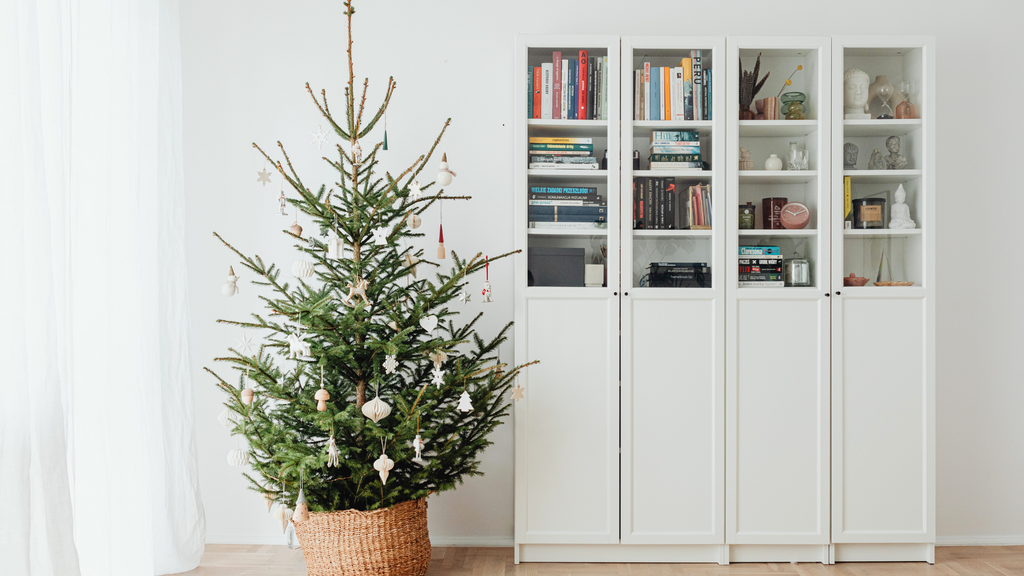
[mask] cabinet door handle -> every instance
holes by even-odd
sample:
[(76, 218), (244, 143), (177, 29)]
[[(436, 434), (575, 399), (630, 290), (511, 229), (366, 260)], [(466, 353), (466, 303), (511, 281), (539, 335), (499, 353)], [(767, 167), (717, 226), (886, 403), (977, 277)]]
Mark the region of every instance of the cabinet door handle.
[(825, 297), (830, 297), (830, 293), (825, 293)]
[(624, 294), (624, 296), (628, 296), (628, 292), (624, 292), (623, 296)]
[(613, 292), (613, 296), (617, 296), (618, 294), (618, 292)]
[(838, 290), (836, 293), (837, 296), (841, 294), (840, 290), (839, 292)]

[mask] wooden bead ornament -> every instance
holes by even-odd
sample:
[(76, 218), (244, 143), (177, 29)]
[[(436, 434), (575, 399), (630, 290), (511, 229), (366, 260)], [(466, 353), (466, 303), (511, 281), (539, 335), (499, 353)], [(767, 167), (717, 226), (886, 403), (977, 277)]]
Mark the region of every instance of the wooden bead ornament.
[(233, 266), (229, 266), (229, 273), (226, 281), (222, 286), (222, 293), (224, 296), (231, 297), (238, 293), (237, 280), (240, 278), (233, 273)]
[(317, 411), (326, 411), (326, 401), (330, 399), (330, 394), (324, 387), (324, 370), (321, 365), (321, 374), (320, 389), (315, 393), (314, 398), (318, 402), (317, 407)]
[(251, 405), (253, 401), (254, 397), (254, 391), (250, 388), (244, 388), (240, 394), (241, 402), (246, 405)]
[(449, 169), (446, 152), (444, 153), (439, 166), (439, 171), (436, 180), (440, 186), (446, 186), (452, 183), (454, 177), (458, 175)]

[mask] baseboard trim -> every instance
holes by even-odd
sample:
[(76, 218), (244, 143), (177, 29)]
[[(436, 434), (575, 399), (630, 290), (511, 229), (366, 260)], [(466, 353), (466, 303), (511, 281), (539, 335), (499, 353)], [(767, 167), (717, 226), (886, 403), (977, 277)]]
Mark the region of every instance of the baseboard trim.
[(972, 535), (970, 536), (938, 536), (936, 539), (936, 546), (1019, 546), (1024, 545), (1024, 535)]
[[(441, 536), (437, 537), (431, 536), (431, 546), (439, 547), (514, 547), (514, 537), (447, 537)], [(285, 545), (285, 539), (283, 534), (278, 536), (261, 536), (230, 534), (211, 534), (207, 533), (206, 544), (266, 545)]]

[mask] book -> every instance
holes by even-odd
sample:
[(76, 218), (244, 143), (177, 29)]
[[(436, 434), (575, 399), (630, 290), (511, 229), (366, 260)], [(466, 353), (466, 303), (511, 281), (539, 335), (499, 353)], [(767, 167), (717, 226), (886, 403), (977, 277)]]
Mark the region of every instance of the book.
[(705, 93), (704, 97), (707, 105), (705, 108), (705, 115), (704, 120), (713, 120), (712, 113), (712, 70), (707, 69), (705, 70), (706, 80), (704, 85)]
[(649, 170), (682, 170), (696, 172), (702, 171), (703, 162), (649, 162)]
[(650, 103), (651, 99), (650, 88), (650, 76), (651, 68), (649, 62), (645, 62), (643, 70), (643, 116), (641, 120), (651, 120)]
[(587, 102), (588, 80), (587, 76), (588, 64), (588, 50), (579, 50), (578, 90), (579, 92), (577, 96), (578, 110), (577, 119), (587, 119)]
[(692, 71), (692, 60), (689, 56), (681, 59), (681, 65), (683, 73), (683, 120), (693, 120), (693, 94)]
[(595, 64), (594, 59), (588, 57), (588, 71), (587, 80), (588, 84), (587, 99), (587, 119), (590, 120), (594, 119), (594, 106), (595, 84)]
[(601, 120), (601, 100), (603, 87), (602, 84), (602, 77), (603, 71), (602, 67), (603, 61), (603, 57), (594, 59), (595, 64), (594, 101), (594, 119)]
[(650, 139), (651, 144), (657, 144), (662, 145), (690, 141), (699, 142), (699, 133), (695, 130), (657, 130), (652, 132)]
[(528, 166), (529, 169), (555, 169), (559, 170), (563, 169), (578, 170), (595, 170), (599, 168), (598, 164), (572, 164), (543, 162), (530, 162)]
[(776, 255), (781, 255), (781, 251), (779, 247), (775, 246), (739, 246), (738, 248), (740, 256), (753, 256)]
[(552, 119), (561, 119), (561, 93), (562, 77), (561, 70), (562, 60), (560, 51), (555, 51), (552, 55), (553, 72), (552, 75), (553, 80), (552, 101)]
[(532, 199), (528, 201), (528, 206), (570, 206), (593, 207), (605, 207), (608, 205), (602, 200), (568, 199), (568, 200), (557, 199)]
[(530, 153), (530, 161), (551, 162), (569, 164), (597, 164), (597, 158), (592, 156), (555, 155), (546, 154), (542, 152), (534, 151)]
[(556, 143), (534, 142), (529, 142), (529, 150), (562, 151), (593, 151), (593, 144), (575, 143)]
[(541, 92), (542, 86), (541, 69), (539, 66), (533, 68), (533, 91), (532, 118), (537, 119), (541, 119)]
[(529, 144), (578, 144), (591, 145), (592, 150), (593, 139), (588, 137), (531, 137), (527, 140)]
[(652, 162), (684, 162), (688, 163), (701, 161), (701, 155), (698, 153), (652, 153), (649, 160)]
[(560, 119), (567, 119), (567, 114), (568, 112), (566, 104), (567, 99), (568, 71), (568, 59), (562, 59), (560, 69), (560, 115)]
[(607, 229), (607, 223), (601, 222), (528, 222), (528, 228), (545, 229)]
[(529, 214), (529, 222), (570, 222), (601, 223), (606, 222), (606, 215), (593, 215), (589, 214), (575, 215), (549, 214)]
[(541, 66), (542, 82), (541, 105), (541, 119), (552, 119), (553, 107), (553, 64), (544, 62)]
[(672, 110), (670, 97), (671, 75), (671, 68), (667, 67), (663, 67), (663, 74), (662, 92), (663, 100), (663, 110), (662, 119), (669, 120), (672, 118)]
[(703, 119), (701, 106), (703, 95), (702, 89), (703, 77), (701, 59), (701, 50), (692, 50), (691, 54), (693, 70), (692, 72), (693, 84), (694, 102), (693, 100), (694, 114), (693, 119), (698, 120)]
[(608, 84), (609, 79), (608, 66), (608, 56), (602, 57), (603, 63), (603, 68), (604, 72), (602, 78), (603, 87), (602, 106), (602, 120), (608, 120), (608, 95), (609, 91)]
[(636, 70), (633, 75), (633, 119), (637, 121), (641, 120), (642, 96), (642, 71)]
[(640, 178), (634, 178), (634, 187), (635, 197), (634, 195), (635, 212), (634, 217), (636, 221), (635, 229), (644, 229), (646, 226), (644, 198), (645, 190), (645, 183), (647, 179), (642, 177)]
[(531, 217), (534, 215), (556, 215), (560, 216), (577, 215), (586, 215), (605, 216), (607, 213), (607, 206), (566, 206), (544, 205), (534, 205), (532, 204), (528, 206), (528, 213)]
[(571, 156), (592, 156), (594, 152), (585, 150), (559, 150), (528, 150), (529, 154), (534, 155)]
[(637, 178), (634, 178), (632, 182), (632, 227), (634, 230), (637, 229)]
[(654, 220), (653, 201), (653, 196), (652, 179), (649, 178), (645, 180), (644, 209), (644, 219), (647, 229), (656, 229), (656, 224)]
[(568, 80), (567, 115), (567, 119), (576, 119), (578, 107), (576, 103), (576, 99), (577, 87), (576, 83), (577, 77), (578, 62), (574, 59), (569, 59), (568, 64), (569, 69)]
[(742, 288), (749, 287), (784, 287), (785, 284), (784, 281), (771, 282), (767, 281), (757, 281), (751, 282), (738, 282), (738, 287)]
[(651, 99), (650, 111), (651, 115), (649, 119), (657, 121), (662, 119), (661, 116), (662, 111), (661, 106), (661, 68), (657, 67), (653, 67), (651, 73), (650, 87)]
[(688, 145), (653, 145), (649, 148), (651, 153), (666, 154), (701, 154), (699, 143), (684, 143)]
[(674, 177), (664, 178), (664, 185), (666, 192), (666, 210), (665, 221), (668, 229), (674, 229), (678, 228), (677, 221), (677, 207), (678, 199)]
[(538, 195), (550, 195), (555, 197), (568, 196), (574, 197), (587, 196), (597, 196), (597, 187), (554, 187), (532, 186), (530, 190), (531, 199)]
[(527, 89), (528, 93), (527, 102), (527, 117), (532, 120), (533, 116), (533, 67), (528, 67), (528, 74)]

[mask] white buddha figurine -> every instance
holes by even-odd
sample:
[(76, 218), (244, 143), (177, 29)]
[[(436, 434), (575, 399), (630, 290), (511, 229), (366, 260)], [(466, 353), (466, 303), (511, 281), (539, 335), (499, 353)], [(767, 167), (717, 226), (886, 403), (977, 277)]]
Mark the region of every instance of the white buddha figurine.
[(889, 229), (912, 229), (916, 228), (916, 223), (911, 219), (909, 206), (905, 203), (906, 197), (906, 193), (901, 183), (895, 193), (895, 202), (891, 208)]
[(844, 76), (844, 106), (846, 119), (870, 119), (869, 106), (869, 93), (870, 79), (867, 73), (854, 67), (845, 71)]

